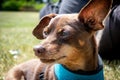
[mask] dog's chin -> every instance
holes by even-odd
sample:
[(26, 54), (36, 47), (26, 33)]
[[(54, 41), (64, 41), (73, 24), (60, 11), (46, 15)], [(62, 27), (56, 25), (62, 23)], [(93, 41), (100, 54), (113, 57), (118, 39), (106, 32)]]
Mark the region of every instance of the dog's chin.
[(60, 60), (64, 59), (66, 56), (64, 56), (54, 59), (41, 58), (39, 59), (44, 63), (54, 63), (59, 61)]
[(57, 60), (54, 59), (39, 59), (44, 63), (53, 63)]

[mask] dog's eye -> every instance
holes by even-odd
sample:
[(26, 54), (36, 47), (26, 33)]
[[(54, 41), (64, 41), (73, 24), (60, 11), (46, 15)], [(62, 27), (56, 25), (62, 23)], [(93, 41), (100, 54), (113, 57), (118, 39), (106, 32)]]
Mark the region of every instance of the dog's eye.
[(63, 31), (61, 35), (62, 36), (64, 37), (68, 35), (69, 33), (67, 31)]
[(45, 39), (47, 37), (49, 33), (47, 31), (43, 31), (43, 35)]
[(46, 27), (45, 29), (44, 27), (43, 34), (44, 38), (45, 38), (49, 35), (49, 31), (50, 31), (48, 27)]
[(44, 35), (48, 35), (48, 32), (46, 31), (44, 31)]
[(66, 30), (62, 30), (59, 35), (60, 38), (63, 39), (68, 39), (70, 34), (69, 31)]

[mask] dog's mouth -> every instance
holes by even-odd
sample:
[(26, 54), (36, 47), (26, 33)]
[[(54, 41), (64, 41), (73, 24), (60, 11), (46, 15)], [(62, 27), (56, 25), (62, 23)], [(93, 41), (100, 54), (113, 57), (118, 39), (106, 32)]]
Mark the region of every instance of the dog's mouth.
[(67, 56), (63, 56), (55, 59), (51, 59), (41, 58), (40, 60), (45, 63), (52, 63), (62, 59), (66, 57)]

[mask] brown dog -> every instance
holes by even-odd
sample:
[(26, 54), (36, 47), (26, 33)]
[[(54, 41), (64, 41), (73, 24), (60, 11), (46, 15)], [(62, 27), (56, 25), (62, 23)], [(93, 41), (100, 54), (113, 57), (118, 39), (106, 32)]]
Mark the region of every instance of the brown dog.
[[(100, 63), (100, 61), (97, 50), (97, 47), (94, 35), (95, 34), (97, 30), (103, 29), (103, 27), (104, 27), (102, 23), (109, 11), (111, 6), (112, 0), (92, 0), (78, 13), (80, 14), (60, 14), (62, 15), (51, 14), (47, 15), (41, 19), (40, 23), (37, 26), (33, 31), (33, 35), (35, 36), (39, 39), (44, 39), (42, 43), (34, 48), (35, 54), (37, 56), (40, 58), (40, 62), (39, 60), (32, 60), (21, 64), (15, 67), (9, 71), (7, 77), (6, 75), (6, 80), (20, 80), (22, 75), (23, 75), (26, 80), (75, 80), (99, 80), (103, 80), (103, 77), (102, 66)], [(84, 76), (80, 76), (83, 75), (84, 73)]]

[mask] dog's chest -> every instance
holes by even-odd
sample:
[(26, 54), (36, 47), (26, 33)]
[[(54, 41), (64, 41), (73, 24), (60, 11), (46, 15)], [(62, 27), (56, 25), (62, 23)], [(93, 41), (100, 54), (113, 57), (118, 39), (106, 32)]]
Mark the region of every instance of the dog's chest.
[(74, 73), (70, 71), (65, 68), (60, 64), (55, 64), (54, 67), (50, 68), (52, 69), (46, 69), (48, 70), (44, 72), (39, 75), (40, 80), (104, 80), (103, 69), (100, 69), (100, 70), (87, 73), (85, 72), (86, 73), (81, 72), (81, 74)]
[(82, 73), (80, 74), (74, 73), (70, 71), (65, 68), (60, 64), (56, 64), (54, 67), (54, 72), (57, 80), (104, 80), (103, 71), (103, 69), (100, 70), (95, 72), (95, 71), (87, 73), (80, 72)]

